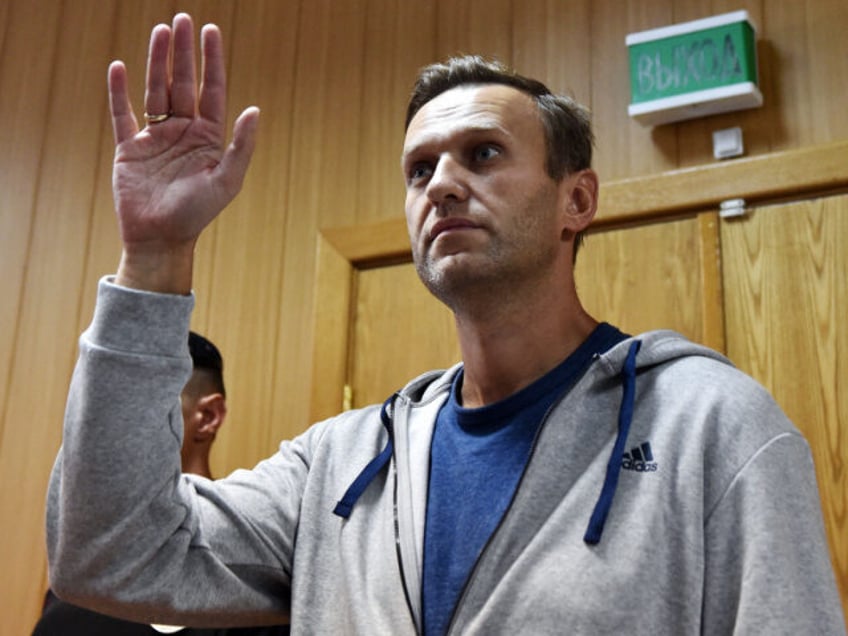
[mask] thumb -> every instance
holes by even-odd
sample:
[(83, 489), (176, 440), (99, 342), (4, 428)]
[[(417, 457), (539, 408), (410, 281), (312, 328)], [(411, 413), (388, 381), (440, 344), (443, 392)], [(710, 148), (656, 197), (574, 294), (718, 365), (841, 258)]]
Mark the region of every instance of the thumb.
[(234, 124), (232, 143), (227, 147), (219, 164), (216, 169), (216, 178), (232, 200), (242, 187), (247, 169), (255, 147), (260, 110), (256, 106), (251, 106), (243, 111)]

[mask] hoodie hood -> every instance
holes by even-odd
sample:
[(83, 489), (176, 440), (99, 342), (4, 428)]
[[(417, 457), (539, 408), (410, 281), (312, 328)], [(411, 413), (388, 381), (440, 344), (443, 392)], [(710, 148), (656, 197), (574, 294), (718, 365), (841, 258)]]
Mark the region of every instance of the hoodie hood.
[(632, 342), (638, 340), (641, 344), (635, 363), (637, 373), (654, 366), (669, 363), (678, 359), (693, 356), (710, 358), (728, 365), (733, 366), (727, 358), (719, 353), (707, 347), (692, 342), (673, 330), (656, 330), (647, 332), (619, 343), (600, 356), (598, 361), (610, 377), (619, 374), (624, 365)]
[[(653, 367), (670, 363), (678, 359), (691, 356), (707, 357), (732, 366), (728, 359), (709, 348), (693, 343), (674, 331), (660, 330), (646, 333), (634, 338), (627, 338), (596, 358), (591, 368), (602, 377), (597, 380), (602, 382), (611, 380), (619, 383), (621, 394), (617, 425), (617, 432), (597, 501), (592, 511), (584, 537), (585, 544), (594, 545), (600, 542), (606, 520), (612, 508), (637, 396), (637, 386), (639, 374)], [(361, 472), (347, 490), (332, 512), (346, 519), (356, 502), (374, 478), (388, 465), (394, 451), (393, 413), (395, 400), (399, 398), (413, 406), (423, 404), (444, 395), (450, 389), (454, 376), (462, 367), (461, 362), (446, 371), (430, 371), (416, 378), (386, 400), (381, 409), (381, 420), (389, 438), (383, 450)]]

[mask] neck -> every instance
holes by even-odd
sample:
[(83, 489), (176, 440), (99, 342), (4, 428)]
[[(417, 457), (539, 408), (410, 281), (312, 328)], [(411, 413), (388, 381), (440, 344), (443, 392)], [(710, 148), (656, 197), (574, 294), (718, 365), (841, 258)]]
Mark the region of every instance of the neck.
[[(582, 307), (572, 286), (547, 287), (501, 296), (484, 308), (479, 306), (473, 311), (457, 311), (455, 315), (458, 337), (464, 364), (464, 377), (462, 391), (463, 406), (478, 407), (501, 400), (530, 384), (558, 365), (584, 341), (598, 324)], [(551, 293), (549, 289), (557, 289), (557, 294)]]
[(208, 453), (201, 454), (194, 454), (184, 455), (182, 459), (182, 472), (186, 473), (199, 475), (212, 480), (212, 476)]

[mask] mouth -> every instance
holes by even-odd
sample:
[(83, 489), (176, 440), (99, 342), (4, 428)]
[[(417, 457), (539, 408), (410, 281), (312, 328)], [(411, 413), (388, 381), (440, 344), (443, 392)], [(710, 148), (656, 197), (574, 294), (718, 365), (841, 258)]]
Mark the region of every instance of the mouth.
[(480, 226), (468, 219), (462, 218), (453, 217), (440, 220), (434, 224), (429, 233), (429, 239), (432, 243), (439, 235), (472, 229), (478, 229)]

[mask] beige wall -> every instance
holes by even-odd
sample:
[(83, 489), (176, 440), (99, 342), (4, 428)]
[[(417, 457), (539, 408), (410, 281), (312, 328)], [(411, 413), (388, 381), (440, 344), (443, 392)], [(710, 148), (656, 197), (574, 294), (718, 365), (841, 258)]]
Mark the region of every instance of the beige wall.
[[(194, 327), (218, 343), (226, 357), (231, 417), (215, 449), (214, 464), (218, 474), (254, 463), (308, 424), (313, 328), (313, 290), (317, 230), (394, 218), (401, 214), (403, 195), (398, 165), (405, 99), (417, 67), (457, 51), (495, 55), (592, 107), (598, 138), (596, 166), (605, 182), (712, 163), (711, 130), (741, 125), (749, 154), (760, 155), (848, 138), (848, 118), (844, 117), (848, 76), (843, 34), (848, 30), (848, 4), (843, 0), (733, 0), (452, 0), (408, 2), (404, 0), (195, 0), (183, 3), (163, 0), (0, 0), (0, 305), (0, 558), (5, 574), (0, 585), (0, 634), (26, 634), (37, 614), (45, 579), (43, 544), (43, 498), (50, 466), (61, 439), (61, 416), (79, 333), (90, 320), (97, 278), (115, 270), (118, 250), (110, 193), (111, 131), (107, 116), (105, 74), (111, 58), (127, 61), (136, 105), (140, 105), (147, 35), (155, 22), (169, 21), (175, 10), (190, 11), (199, 23), (214, 21), (223, 28), (229, 61), (231, 116), (252, 103), (263, 108), (258, 148), (243, 193), (203, 238), (198, 249)], [(758, 24), (763, 108), (648, 130), (630, 121), (625, 113), (629, 98), (625, 33), (745, 8)]]

